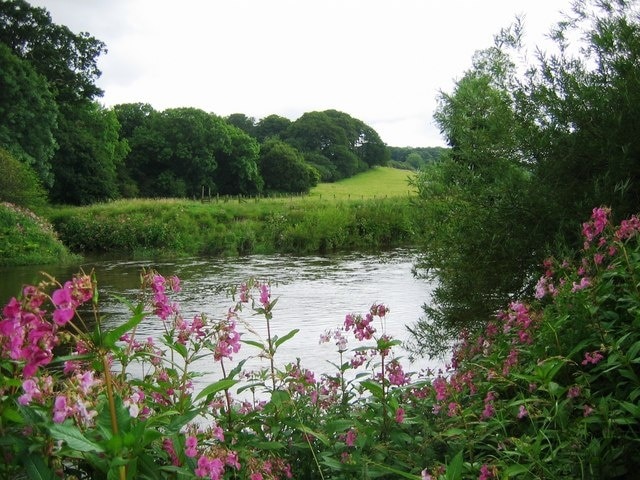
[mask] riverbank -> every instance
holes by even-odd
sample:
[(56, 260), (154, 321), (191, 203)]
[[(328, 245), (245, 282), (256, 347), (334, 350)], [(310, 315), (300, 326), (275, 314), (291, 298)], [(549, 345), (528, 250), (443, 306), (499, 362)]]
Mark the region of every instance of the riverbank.
[(217, 198), (205, 201), (166, 199), (120, 201), (83, 207), (51, 209), (48, 216), (63, 243), (72, 251), (78, 253), (116, 253), (134, 256), (163, 255), (217, 255), (230, 256), (260, 253), (327, 253), (351, 250), (373, 250), (411, 245), (416, 241), (416, 230), (410, 197), (396, 197), (361, 199), (339, 199), (308, 197), (237, 199)]
[(0, 203), (0, 265), (7, 266), (45, 264), (60, 262), (70, 262), (79, 258), (70, 252), (58, 237), (52, 225), (44, 218), (25, 208), (20, 207), (10, 203)]

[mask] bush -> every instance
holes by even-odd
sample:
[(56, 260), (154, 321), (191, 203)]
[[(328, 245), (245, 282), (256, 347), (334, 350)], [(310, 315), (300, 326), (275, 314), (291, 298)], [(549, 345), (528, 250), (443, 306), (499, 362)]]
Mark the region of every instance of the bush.
[(8, 202), (21, 206), (29, 208), (37, 208), (46, 205), (46, 193), (40, 182), (38, 177), (32, 168), (16, 159), (8, 152), (4, 149), (0, 148), (0, 178), (0, 201)]

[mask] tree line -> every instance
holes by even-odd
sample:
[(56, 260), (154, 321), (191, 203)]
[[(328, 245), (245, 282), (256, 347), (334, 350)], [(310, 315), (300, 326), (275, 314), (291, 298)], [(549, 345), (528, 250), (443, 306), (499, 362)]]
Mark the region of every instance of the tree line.
[(7, 192), (28, 191), (33, 200), (47, 198), (54, 203), (87, 204), (122, 197), (186, 197), (198, 195), (203, 187), (209, 192), (223, 194), (251, 194), (273, 192), (305, 192), (320, 181), (335, 181), (389, 162), (390, 152), (375, 130), (348, 114), (334, 110), (307, 112), (294, 121), (273, 114), (257, 121), (238, 112), (225, 118), (196, 108), (187, 107), (155, 111), (151, 105), (140, 103), (122, 104), (106, 109), (97, 101), (104, 93), (95, 84), (101, 73), (96, 60), (106, 52), (106, 44), (87, 33), (74, 33), (65, 26), (54, 24), (47, 9), (32, 6), (24, 0), (0, 1), (0, 145), (3, 170), (13, 173), (0, 180), (5, 200), (11, 200)]
[(435, 118), (450, 147), (441, 160), (428, 164), (415, 181), (420, 196), (420, 214), (427, 233), (418, 272), (438, 277), (438, 284), (424, 318), (413, 326), (418, 349), (436, 354), (445, 350), (451, 337), (484, 322), (511, 299), (533, 293), (535, 283), (544, 267), (541, 262), (549, 253), (568, 257), (581, 249), (580, 226), (597, 206), (609, 207), (616, 222), (637, 213), (640, 205), (640, 19), (637, 0), (578, 0), (550, 32), (551, 46), (532, 57), (526, 53), (522, 22), (518, 21), (496, 35), (494, 45), (475, 54), (471, 67), (456, 83), (452, 91), (441, 93)]

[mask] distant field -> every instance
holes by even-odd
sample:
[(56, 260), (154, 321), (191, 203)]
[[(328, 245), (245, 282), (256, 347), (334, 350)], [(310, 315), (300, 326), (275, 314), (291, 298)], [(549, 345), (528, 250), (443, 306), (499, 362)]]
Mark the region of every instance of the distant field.
[(350, 178), (333, 183), (322, 183), (312, 189), (310, 193), (310, 197), (336, 198), (345, 199), (349, 198), (356, 199), (360, 198), (385, 197), (392, 197), (413, 195), (415, 191), (408, 183), (408, 178), (414, 174), (410, 171), (397, 169), (386, 167), (377, 167), (370, 170)]

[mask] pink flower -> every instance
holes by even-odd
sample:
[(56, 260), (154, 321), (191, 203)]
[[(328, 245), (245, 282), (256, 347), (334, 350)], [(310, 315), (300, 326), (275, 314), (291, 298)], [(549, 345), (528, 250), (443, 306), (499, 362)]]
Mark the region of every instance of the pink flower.
[(258, 472), (255, 472), (250, 475), (250, 480), (263, 480), (263, 478), (262, 474)]
[(436, 401), (442, 401), (446, 399), (448, 394), (447, 393), (447, 382), (443, 377), (439, 376), (432, 381), (432, 385), (436, 392)]
[(196, 475), (203, 477), (208, 477), (212, 480), (217, 480), (221, 479), (224, 472), (224, 464), (220, 459), (216, 458), (211, 459), (205, 456), (201, 456), (198, 460), (196, 469), (195, 470)]
[(226, 463), (229, 466), (233, 467), (237, 470), (240, 470), (241, 466), (238, 460), (238, 456), (237, 452), (231, 451), (227, 452)]
[(192, 458), (196, 456), (197, 454), (197, 438), (193, 436), (188, 436), (185, 442), (185, 452), (186, 456)]
[(586, 404), (583, 407), (583, 416), (585, 417), (589, 416), (593, 413), (594, 409), (594, 408)]
[(579, 386), (575, 385), (568, 389), (567, 396), (567, 398), (576, 398), (580, 396), (581, 392), (581, 390)]
[(409, 383), (410, 379), (409, 375), (405, 374), (401, 365), (398, 361), (394, 359), (385, 368), (388, 380), (391, 385), (401, 386)]
[(235, 322), (233, 320), (221, 323), (220, 322), (218, 334), (218, 340), (215, 347), (214, 354), (214, 359), (219, 360), (225, 357), (231, 359), (233, 353), (237, 353), (241, 347), (240, 338), (240, 334), (235, 330), (236, 326)]
[(180, 462), (174, 447), (172, 440), (168, 438), (165, 438), (162, 443), (162, 446), (169, 456), (173, 465), (175, 466), (179, 466)]
[(395, 421), (398, 423), (403, 423), (404, 421), (405, 412), (404, 409), (400, 408), (397, 408), (395, 415)]
[(591, 282), (589, 278), (587, 277), (582, 277), (579, 284), (575, 282), (573, 282), (573, 286), (571, 291), (575, 293), (576, 292), (580, 290), (582, 290), (590, 286), (591, 286)]
[(263, 284), (261, 285), (260, 286), (260, 301), (264, 307), (267, 307), (269, 303), (271, 294), (269, 285), (267, 284)]
[(37, 399), (41, 396), (41, 392), (36, 383), (33, 379), (29, 378), (23, 382), (22, 387), (25, 393), (18, 398), (18, 402), (22, 405), (29, 405), (32, 400)]
[(595, 351), (593, 352), (585, 352), (584, 356), (584, 360), (580, 363), (583, 365), (594, 364), (594, 365), (600, 362), (604, 357), (599, 351)]
[(355, 443), (357, 436), (355, 429), (350, 429), (347, 433), (345, 438), (345, 442), (347, 446), (352, 447), (356, 444)]
[(56, 423), (62, 423), (72, 411), (70, 407), (68, 407), (66, 396), (58, 395), (54, 401), (53, 420)]
[(485, 464), (484, 463), (481, 467), (480, 474), (478, 478), (478, 480), (488, 480), (492, 478), (494, 478), (494, 474), (493, 469), (491, 469)]
[[(56, 309), (53, 314), (53, 319), (57, 325), (63, 326), (70, 320), (72, 319), (75, 313), (76, 304), (73, 299), (71, 290), (65, 283), (65, 287), (54, 291), (51, 297)], [(68, 285), (71, 282), (67, 282)]]
[(519, 420), (528, 416), (528, 412), (525, 406), (524, 405), (520, 405), (519, 410), (517, 417)]
[(598, 235), (603, 231), (606, 226), (608, 222), (608, 215), (611, 209), (599, 207), (601, 208), (594, 208), (592, 212), (591, 221), (583, 223), (583, 227), (582, 232), (589, 243)]

